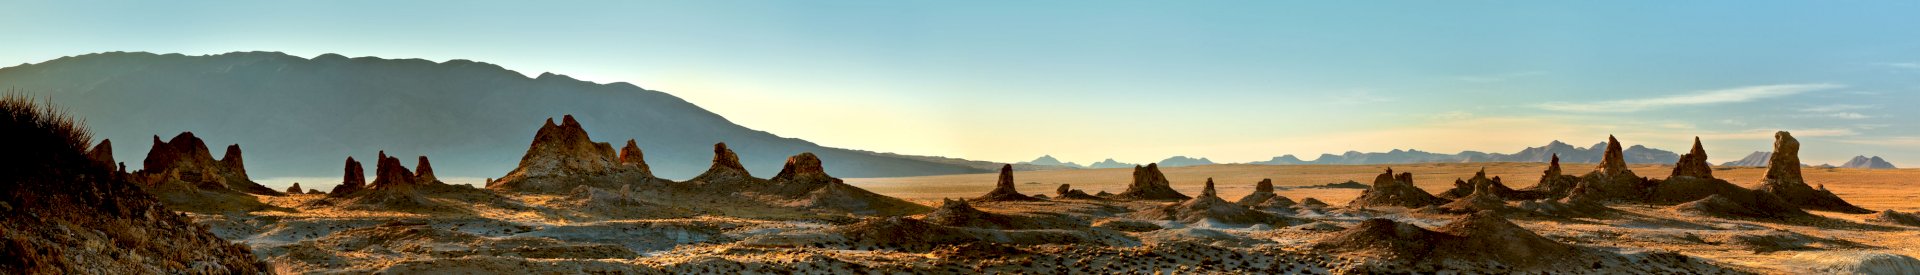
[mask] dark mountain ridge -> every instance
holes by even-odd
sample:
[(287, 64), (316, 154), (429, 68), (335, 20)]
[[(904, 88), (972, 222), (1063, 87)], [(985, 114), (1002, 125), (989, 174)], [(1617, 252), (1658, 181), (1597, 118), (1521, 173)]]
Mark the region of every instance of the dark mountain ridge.
[[(828, 147), (744, 127), (672, 95), (622, 82), (598, 84), (547, 72), (532, 78), (493, 64), (464, 60), (437, 62), (418, 59), (349, 58), (329, 53), (309, 59), (276, 52), (243, 52), (198, 56), (128, 52), (113, 52), (64, 57), (40, 63), (0, 68), (0, 87), (55, 100), (99, 130), (98, 136), (124, 140), (141, 140), (155, 134), (191, 131), (220, 139), (215, 144), (240, 143), (249, 147), (248, 168), (257, 177), (335, 175), (340, 157), (366, 153), (366, 148), (386, 148), (395, 155), (435, 155), (440, 176), (488, 177), (511, 170), (541, 120), (570, 113), (609, 139), (636, 139), (657, 176), (687, 179), (706, 169), (712, 143), (725, 142), (742, 153), (745, 167), (757, 174), (778, 172), (786, 156), (809, 151), (836, 165), (827, 168), (832, 174), (850, 177), (887, 177), (989, 172), (979, 168)], [(122, 150), (116, 159), (142, 159), (135, 150)]]
[[(1599, 163), (1604, 156), (1606, 143), (1601, 142), (1593, 146), (1583, 148), (1570, 145), (1557, 140), (1540, 147), (1529, 147), (1511, 154), (1465, 151), (1455, 154), (1435, 153), (1411, 149), (1405, 150), (1397, 149), (1387, 152), (1376, 152), (1366, 153), (1351, 151), (1339, 155), (1324, 154), (1311, 161), (1304, 161), (1292, 155), (1283, 155), (1267, 161), (1250, 162), (1250, 164), (1281, 165), (1326, 164), (1343, 164), (1347, 165), (1364, 164), (1438, 163), (1477, 162), (1548, 162), (1554, 155), (1558, 155), (1561, 161), (1576, 163)], [(1627, 163), (1675, 163), (1680, 156), (1674, 152), (1646, 147), (1639, 145), (1633, 145), (1623, 151)]]

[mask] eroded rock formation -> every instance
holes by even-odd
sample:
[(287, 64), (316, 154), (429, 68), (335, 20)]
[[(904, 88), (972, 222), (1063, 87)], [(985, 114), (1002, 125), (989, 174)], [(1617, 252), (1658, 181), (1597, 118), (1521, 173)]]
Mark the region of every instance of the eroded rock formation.
[(1263, 179), (1257, 183), (1254, 191), (1235, 202), (1237, 204), (1250, 207), (1259, 205), (1272, 198), (1279, 197), (1274, 192), (1274, 188), (1271, 179)]
[(1524, 200), (1537, 199), (1545, 195), (1537, 192), (1516, 190), (1506, 186), (1501, 178), (1497, 176), (1490, 178), (1486, 176), (1485, 168), (1483, 168), (1472, 177), (1467, 179), (1456, 179), (1454, 188), (1441, 193), (1438, 197), (1449, 199), (1458, 199), (1473, 193), (1484, 186), (1487, 190), (1487, 195), (1504, 200)]
[(1113, 198), (1127, 200), (1184, 200), (1192, 198), (1176, 191), (1170, 187), (1170, 182), (1159, 169), (1157, 164), (1149, 164), (1145, 166), (1135, 166), (1132, 182), (1125, 191), (1113, 196)]
[(1540, 179), (1534, 186), (1519, 190), (1521, 191), (1538, 195), (1540, 199), (1557, 199), (1566, 197), (1573, 189), (1577, 187), (1580, 178), (1575, 176), (1568, 175), (1564, 175), (1559, 163), (1559, 159), (1557, 155), (1552, 156), (1548, 167), (1543, 173)]
[(299, 183), (296, 182), (286, 189), (285, 193), (290, 195), (295, 194), (300, 194), (304, 192)]
[(1054, 199), (1071, 200), (1105, 200), (1105, 198), (1098, 196), (1089, 194), (1081, 190), (1074, 189), (1073, 190), (1069, 184), (1061, 184), (1056, 190), (1056, 194)]
[[(826, 173), (819, 158), (810, 152), (805, 152), (789, 157), (782, 169), (774, 178), (766, 181), (772, 188), (760, 190), (750, 190), (749, 193), (770, 193), (777, 197), (793, 199), (775, 202), (777, 205), (852, 214), (887, 216), (925, 213), (930, 210), (926, 206), (879, 194), (847, 184), (842, 180), (831, 176)], [(734, 167), (738, 167), (737, 156), (732, 156), (730, 151), (724, 151), (724, 145), (716, 150), (726, 152)], [(723, 165), (716, 158), (716, 167)], [(744, 170), (740, 170), (741, 176), (745, 176)]]
[(1669, 178), (1683, 177), (1708, 178), (1713, 178), (1711, 165), (1707, 161), (1708, 157), (1698, 137), (1696, 137), (1691, 150), (1687, 153), (1681, 156)]
[(356, 192), (365, 188), (366, 183), (362, 164), (350, 156), (345, 161), (344, 173), (341, 184), (335, 186), (328, 194), (331, 197), (341, 197)]
[(1290, 219), (1269, 213), (1254, 210), (1247, 206), (1233, 203), (1220, 198), (1215, 190), (1213, 181), (1209, 177), (1200, 196), (1194, 197), (1179, 203), (1165, 206), (1155, 211), (1149, 211), (1136, 214), (1138, 218), (1146, 219), (1171, 220), (1186, 223), (1214, 222), (1235, 225), (1246, 225), (1265, 224), (1271, 226), (1284, 226), (1291, 225)]
[(1051, 219), (1009, 214), (986, 212), (973, 207), (967, 200), (949, 200), (943, 199), (942, 204), (931, 212), (925, 215), (923, 220), (928, 223), (949, 226), (1006, 230), (1047, 229), (1072, 229), (1085, 228), (1089, 226), (1067, 219), (1055, 218)]
[(1774, 195), (1804, 209), (1820, 210), (1856, 214), (1867, 214), (1875, 212), (1854, 205), (1845, 201), (1830, 191), (1823, 188), (1817, 189), (1808, 185), (1802, 177), (1798, 152), (1801, 144), (1786, 131), (1776, 132), (1776, 140), (1767, 171), (1756, 190)]
[(1386, 219), (1371, 219), (1353, 227), (1316, 241), (1312, 246), (1315, 250), (1368, 257), (1376, 257), (1393, 262), (1404, 262), (1414, 265), (1444, 266), (1448, 262), (1481, 263), (1496, 263), (1510, 268), (1514, 271), (1563, 270), (1554, 266), (1570, 262), (1586, 262), (1599, 256), (1595, 253), (1549, 239), (1512, 223), (1489, 210), (1457, 218), (1436, 230), (1429, 230), (1413, 225)]
[(1626, 166), (1619, 142), (1615, 137), (1609, 136), (1607, 150), (1601, 164), (1593, 171), (1581, 177), (1577, 185), (1569, 192), (1569, 196), (1582, 200), (1601, 202), (1628, 200), (1636, 200), (1644, 196), (1649, 188), (1655, 182), (1638, 176)]
[(1390, 206), (1412, 208), (1416, 208), (1447, 203), (1448, 200), (1436, 197), (1414, 185), (1412, 173), (1393, 174), (1393, 169), (1389, 168), (1385, 172), (1377, 176), (1371, 188), (1364, 191), (1361, 196), (1348, 203), (1348, 207), (1375, 207)]
[(740, 162), (737, 154), (728, 148), (725, 143), (716, 143), (714, 146), (714, 156), (710, 168), (700, 175), (693, 178), (688, 182), (713, 183), (733, 183), (749, 181), (753, 178)]
[(1039, 199), (1028, 196), (1018, 192), (1013, 177), (1011, 165), (1004, 165), (1000, 171), (996, 185), (994, 189), (980, 197), (973, 199), (975, 201), (1039, 201)]
[(223, 158), (217, 160), (212, 157), (204, 142), (190, 132), (184, 132), (167, 141), (163, 141), (157, 136), (153, 137), (154, 145), (143, 162), (143, 169), (135, 173), (134, 178), (143, 184), (149, 186), (156, 186), (179, 182), (195, 188), (209, 190), (226, 189), (243, 193), (266, 195), (282, 195), (282, 193), (254, 182), (248, 178), (241, 160), (239, 146), (233, 145), (228, 147)]
[(518, 167), (499, 179), (488, 181), (486, 188), (495, 190), (559, 194), (569, 193), (578, 186), (592, 186), (605, 189), (616, 189), (624, 185), (635, 184), (652, 184), (660, 180), (653, 177), (641, 157), (638, 148), (630, 141), (627, 148), (622, 148), (621, 153), (630, 153), (628, 157), (617, 155), (610, 143), (592, 141), (583, 127), (570, 115), (565, 115), (561, 123), (555, 124), (551, 118), (539, 129)]

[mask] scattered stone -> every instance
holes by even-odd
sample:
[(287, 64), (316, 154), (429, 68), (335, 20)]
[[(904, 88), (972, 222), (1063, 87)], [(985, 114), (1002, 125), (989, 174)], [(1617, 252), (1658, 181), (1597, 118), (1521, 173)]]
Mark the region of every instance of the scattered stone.
[(1124, 200), (1185, 200), (1193, 198), (1180, 193), (1170, 187), (1170, 182), (1159, 169), (1157, 164), (1150, 164), (1143, 166), (1136, 166), (1133, 173), (1133, 181), (1126, 190), (1119, 194), (1112, 197)]
[(1820, 210), (1854, 214), (1869, 214), (1874, 212), (1847, 202), (1823, 187), (1818, 189), (1808, 185), (1802, 177), (1798, 152), (1801, 144), (1786, 131), (1776, 132), (1773, 154), (1769, 161), (1768, 169), (1756, 191), (1772, 194), (1803, 209)]

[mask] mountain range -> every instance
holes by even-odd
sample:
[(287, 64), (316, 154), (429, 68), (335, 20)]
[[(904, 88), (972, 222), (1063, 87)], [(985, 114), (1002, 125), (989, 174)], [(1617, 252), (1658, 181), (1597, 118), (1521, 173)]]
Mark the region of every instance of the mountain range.
[[(1397, 149), (1387, 152), (1374, 152), (1366, 153), (1351, 151), (1338, 155), (1324, 154), (1313, 160), (1307, 161), (1292, 155), (1279, 156), (1267, 161), (1256, 161), (1249, 164), (1284, 165), (1321, 164), (1386, 164), (1419, 163), (1480, 162), (1548, 162), (1556, 154), (1562, 162), (1583, 163), (1599, 163), (1604, 156), (1606, 143), (1602, 142), (1588, 147), (1576, 147), (1556, 140), (1540, 147), (1529, 147), (1512, 154), (1488, 153), (1473, 151), (1465, 151), (1455, 154), (1434, 153), (1411, 149), (1405, 150)], [(1637, 145), (1633, 145), (1623, 150), (1627, 163), (1662, 163), (1669, 164), (1677, 162), (1679, 155), (1673, 152)]]
[[(236, 144), (246, 148), (247, 168), (256, 176), (273, 177), (338, 176), (341, 159), (351, 155), (369, 160), (377, 150), (399, 156), (431, 155), (441, 176), (497, 177), (514, 168), (541, 122), (571, 113), (595, 136), (615, 143), (634, 138), (656, 175), (677, 179), (691, 178), (708, 168), (714, 142), (725, 142), (740, 154), (741, 162), (755, 175), (774, 175), (788, 156), (810, 151), (831, 164), (826, 171), (841, 177), (887, 177), (990, 172), (985, 166), (830, 147), (743, 127), (678, 97), (623, 82), (600, 84), (546, 72), (533, 77), (492, 64), (465, 60), (438, 62), (417, 59), (349, 58), (335, 53), (306, 58), (275, 52), (242, 52), (197, 56), (127, 52), (113, 52), (64, 57), (40, 63), (0, 68), (0, 88), (53, 101), (78, 117), (83, 117), (99, 138), (109, 138), (131, 148), (146, 148), (149, 138), (191, 131), (217, 145)], [(145, 149), (117, 150), (115, 159), (140, 160)]]

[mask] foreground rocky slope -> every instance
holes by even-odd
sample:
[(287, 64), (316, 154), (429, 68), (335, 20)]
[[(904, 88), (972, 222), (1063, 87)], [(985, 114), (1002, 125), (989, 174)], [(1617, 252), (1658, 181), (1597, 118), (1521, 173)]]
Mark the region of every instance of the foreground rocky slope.
[[(86, 145), (92, 135), (68, 117), (36, 106), (23, 97), (10, 95), (0, 99), (0, 132), (7, 132), (6, 154), (0, 155), (0, 269), (12, 274), (161, 274), (165, 273), (248, 274), (260, 273), (265, 270), (246, 246), (230, 244), (208, 232), (206, 227), (172, 211), (117, 171), (118, 167), (88, 154)], [(103, 141), (96, 151), (110, 147)]]

